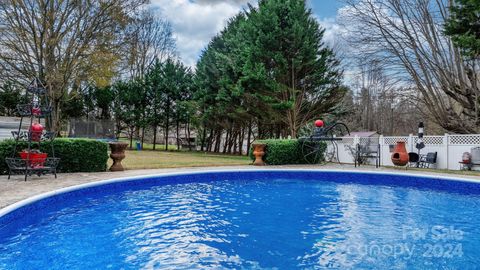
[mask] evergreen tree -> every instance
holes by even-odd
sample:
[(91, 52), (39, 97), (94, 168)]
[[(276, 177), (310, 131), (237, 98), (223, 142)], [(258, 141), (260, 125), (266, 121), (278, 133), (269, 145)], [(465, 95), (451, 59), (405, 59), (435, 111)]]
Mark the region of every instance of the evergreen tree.
[(132, 80), (125, 82), (120, 81), (114, 84), (111, 88), (114, 94), (114, 111), (117, 124), (117, 132), (124, 129), (121, 125), (124, 124), (129, 129), (130, 150), (133, 146), (133, 138), (136, 132), (138, 133), (140, 127), (144, 126), (145, 120), (146, 108), (144, 104), (145, 99), (144, 95), (145, 91), (144, 83), (139, 79), (132, 79)]
[(462, 49), (467, 57), (476, 58), (480, 57), (480, 1), (476, 0), (454, 0), (454, 2), (450, 9), (451, 15), (445, 26), (446, 34), (450, 36), (457, 47), (462, 48)]
[(163, 120), (161, 116), (163, 112), (163, 90), (161, 86), (162, 80), (162, 74), (163, 64), (158, 61), (157, 60), (146, 75), (146, 84), (148, 95), (150, 102), (150, 111), (148, 121), (152, 127), (153, 131), (153, 150), (157, 149), (156, 148), (156, 143), (157, 139), (158, 127), (162, 125), (162, 120)]
[(322, 114), (333, 113), (345, 94), (344, 88), (340, 87), (341, 72), (332, 50), (325, 46), (322, 40), (324, 33), (303, 0), (261, 0), (258, 8), (250, 6), (248, 11), (243, 12), (231, 19), (224, 30), (211, 41), (198, 62), (196, 78), (198, 89), (197, 97), (204, 117), (203, 140), (207, 137), (207, 127), (216, 131), (226, 129), (228, 139), (230, 133), (237, 133), (236, 128), (248, 126), (250, 136), (251, 122), (257, 122), (259, 137), (274, 137), (290, 135), (296, 137), (299, 129), (307, 123)]
[[(334, 112), (334, 111), (346, 92), (340, 86), (341, 72), (338, 68), (339, 63), (334, 54), (322, 41), (324, 33), (303, 0), (260, 0), (258, 8), (250, 13), (249, 20), (244, 29), (246, 45), (242, 55), (246, 58), (244, 66), (244, 83), (250, 91), (268, 91), (268, 97), (266, 101), (272, 104), (272, 108), (278, 110), (281, 119), (288, 128), (288, 134), (295, 138), (299, 129), (308, 122), (321, 115)], [(255, 85), (249, 85), (253, 81)]]
[(154, 66), (150, 69), (146, 76), (145, 83), (145, 88), (148, 93), (147, 95), (148, 105), (143, 108), (150, 108), (152, 113), (149, 113), (147, 122), (154, 127), (154, 142), (156, 139), (156, 130), (159, 125), (163, 125), (165, 140), (165, 150), (168, 150), (168, 139), (172, 122), (174, 122), (177, 133), (177, 144), (178, 144), (180, 124), (184, 122), (186, 118), (185, 113), (192, 111), (186, 109), (186, 105), (183, 102), (191, 99), (193, 85), (192, 80), (193, 76), (189, 68), (185, 67), (180, 61), (176, 61), (169, 57), (164, 63), (156, 62)]

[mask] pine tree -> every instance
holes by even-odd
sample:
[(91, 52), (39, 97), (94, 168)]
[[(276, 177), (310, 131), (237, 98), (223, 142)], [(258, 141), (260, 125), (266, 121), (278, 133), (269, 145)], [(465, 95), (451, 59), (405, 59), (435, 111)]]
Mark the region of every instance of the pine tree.
[(445, 33), (451, 37), (456, 46), (463, 49), (462, 50), (467, 57), (474, 58), (480, 58), (480, 1), (476, 0), (454, 0), (454, 2), (450, 9), (451, 15), (445, 26)]
[(254, 95), (260, 93), (263, 102), (271, 104), (272, 108), (277, 110), (283, 123), (288, 127), (288, 133), (295, 138), (299, 129), (308, 122), (321, 115), (333, 112), (345, 93), (339, 86), (342, 73), (338, 67), (339, 63), (336, 59), (332, 50), (323, 43), (324, 30), (322, 30), (303, 0), (261, 0), (258, 9), (251, 10), (248, 22), (242, 32), (245, 33), (245, 45), (242, 55), (245, 59), (243, 71), (242, 85)]

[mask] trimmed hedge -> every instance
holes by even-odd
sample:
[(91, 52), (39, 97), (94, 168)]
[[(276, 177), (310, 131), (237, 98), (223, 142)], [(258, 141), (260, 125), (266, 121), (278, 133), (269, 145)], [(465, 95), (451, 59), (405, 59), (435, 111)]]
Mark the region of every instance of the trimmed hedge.
[[(93, 172), (106, 171), (108, 157), (108, 144), (97, 140), (83, 139), (58, 138), (50, 142), (41, 142), (40, 147), (41, 151), (45, 152), (52, 156), (51, 149), (52, 142), (54, 145), (55, 156), (60, 158), (60, 162), (57, 171), (65, 173), (70, 172)], [(4, 158), (11, 157), (13, 152), (14, 142), (13, 140), (5, 140), (0, 142), (0, 174), (8, 174), (8, 168)], [(27, 142), (19, 142), (17, 148), (17, 152), (20, 152), (28, 147)]]
[[(318, 163), (324, 161), (324, 154), (323, 154), (326, 150), (327, 146), (325, 142), (313, 142), (309, 144), (319, 144), (319, 148), (322, 153), (318, 160), (305, 160), (302, 149), (302, 143), (295, 139), (285, 140), (278, 140), (272, 139), (270, 140), (265, 140), (255, 141), (258, 143), (266, 143), (266, 151), (265, 155), (263, 159), (268, 165), (277, 165), (300, 164), (309, 164)], [(250, 157), (253, 161), (255, 159), (253, 155), (253, 147), (250, 150)]]

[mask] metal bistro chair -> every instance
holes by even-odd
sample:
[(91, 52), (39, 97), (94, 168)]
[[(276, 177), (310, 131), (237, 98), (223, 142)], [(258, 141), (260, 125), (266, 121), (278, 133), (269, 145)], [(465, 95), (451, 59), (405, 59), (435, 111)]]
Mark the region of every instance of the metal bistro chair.
[(369, 140), (369, 143), (366, 145), (357, 144), (357, 148), (356, 150), (357, 156), (355, 159), (355, 167), (360, 166), (360, 162), (359, 162), (361, 158), (374, 159), (375, 159), (375, 164), (376, 168), (379, 168), (381, 164), (380, 163), (381, 152), (380, 151), (380, 146), (378, 143), (374, 144), (371, 144)]
[(432, 165), (436, 165), (437, 161), (437, 152), (430, 152), (425, 155), (420, 155), (419, 163), (418, 167), (421, 168), (431, 168)]

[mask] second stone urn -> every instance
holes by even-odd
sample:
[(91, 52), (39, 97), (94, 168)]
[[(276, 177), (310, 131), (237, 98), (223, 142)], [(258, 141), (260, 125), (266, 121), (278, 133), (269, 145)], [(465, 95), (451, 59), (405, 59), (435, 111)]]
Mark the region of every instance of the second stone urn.
[(252, 145), (254, 152), (253, 150), (253, 154), (255, 158), (253, 165), (258, 166), (264, 166), (265, 164), (264, 160), (263, 162), (263, 157), (265, 154), (265, 150), (266, 144), (262, 143), (253, 143)]
[(124, 171), (123, 164), (122, 166), (121, 162), (125, 157), (125, 149), (127, 148), (128, 144), (129, 143), (121, 142), (110, 142), (109, 144), (111, 151), (110, 157), (112, 158), (113, 162), (113, 163), (109, 170), (112, 171)]
[(397, 142), (396, 147), (395, 145), (394, 151), (391, 158), (392, 159), (392, 163), (397, 166), (405, 166), (409, 162), (409, 158), (408, 153), (406, 149), (406, 145), (405, 142)]

